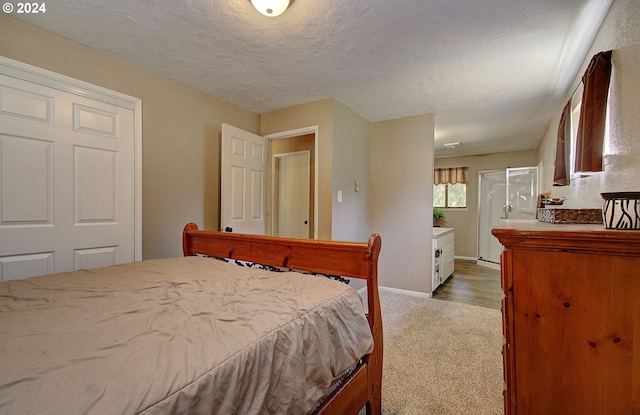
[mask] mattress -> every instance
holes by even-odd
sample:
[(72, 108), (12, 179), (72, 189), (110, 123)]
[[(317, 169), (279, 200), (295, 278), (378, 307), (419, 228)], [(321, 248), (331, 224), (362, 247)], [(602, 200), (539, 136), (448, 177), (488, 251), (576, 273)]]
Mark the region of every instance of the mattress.
[(316, 405), (335, 379), (372, 351), (373, 341), (359, 295), (348, 285), (322, 277), (289, 272), (278, 273), (242, 267), (208, 258), (188, 257), (146, 261), (0, 283), (0, 414), (306, 414)]

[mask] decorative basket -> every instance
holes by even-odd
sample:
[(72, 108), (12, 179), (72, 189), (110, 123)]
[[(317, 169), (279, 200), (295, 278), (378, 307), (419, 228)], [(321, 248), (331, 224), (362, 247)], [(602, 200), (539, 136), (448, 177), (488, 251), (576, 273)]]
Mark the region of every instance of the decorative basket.
[(603, 203), (602, 214), (604, 224), (606, 229), (615, 229), (640, 230), (640, 192), (611, 192), (609, 193), (601, 193), (602, 198), (604, 199)]
[(537, 217), (538, 221), (547, 223), (570, 224), (602, 224), (603, 222), (601, 209), (576, 209), (554, 208), (537, 208)]

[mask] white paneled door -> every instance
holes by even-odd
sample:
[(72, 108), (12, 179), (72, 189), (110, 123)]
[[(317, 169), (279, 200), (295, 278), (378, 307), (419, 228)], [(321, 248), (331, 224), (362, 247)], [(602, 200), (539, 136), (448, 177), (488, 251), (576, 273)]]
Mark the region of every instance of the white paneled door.
[(309, 238), (309, 211), (310, 203), (309, 199), (310, 189), (310, 150), (280, 154), (274, 157), (275, 161), (277, 202), (275, 206), (277, 207), (277, 219), (274, 234), (280, 236), (299, 238)]
[(226, 124), (222, 124), (221, 165), (221, 225), (222, 229), (230, 232), (256, 234), (266, 234), (266, 194), (268, 163), (268, 139)]
[(136, 259), (134, 253), (134, 164), (134, 110), (10, 76), (0, 74), (0, 276), (3, 281), (37, 275), (130, 262)]

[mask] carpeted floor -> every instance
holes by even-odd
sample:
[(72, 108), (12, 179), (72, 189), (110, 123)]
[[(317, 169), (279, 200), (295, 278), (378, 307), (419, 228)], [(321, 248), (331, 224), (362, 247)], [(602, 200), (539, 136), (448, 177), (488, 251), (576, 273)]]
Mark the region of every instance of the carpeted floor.
[(382, 407), (384, 415), (498, 415), (503, 413), (503, 379), (501, 349), (502, 345), (501, 318), (500, 312), (496, 310), (453, 302), (413, 296), (387, 291), (380, 291), (384, 336), (384, 349)]

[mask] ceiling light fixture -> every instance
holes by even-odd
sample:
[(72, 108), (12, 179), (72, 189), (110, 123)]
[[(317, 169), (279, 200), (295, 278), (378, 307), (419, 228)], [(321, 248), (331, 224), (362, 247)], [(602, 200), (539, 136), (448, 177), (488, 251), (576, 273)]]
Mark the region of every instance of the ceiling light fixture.
[(461, 143), (459, 142), (453, 142), (451, 143), (445, 143), (444, 146), (445, 148), (450, 149), (454, 149), (461, 146)]
[(289, 5), (290, 1), (288, 0), (251, 0), (251, 2), (256, 9), (262, 14), (269, 17), (275, 17), (280, 15), (285, 12)]

